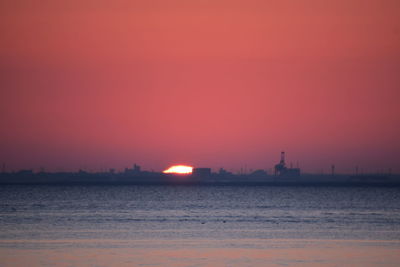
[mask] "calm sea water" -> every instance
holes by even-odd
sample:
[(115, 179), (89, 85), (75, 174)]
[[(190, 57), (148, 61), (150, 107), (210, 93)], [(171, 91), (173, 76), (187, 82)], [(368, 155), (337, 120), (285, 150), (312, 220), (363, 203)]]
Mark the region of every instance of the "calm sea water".
[[(30, 246), (28, 241), (43, 240), (93, 240), (83, 246), (103, 246), (104, 242), (97, 244), (95, 240), (179, 240), (266, 239), (394, 240), (400, 240), (400, 188), (350, 187), (314, 187), (196, 186), (3, 186), (0, 189), (0, 240), (6, 240), (11, 242), (1, 243), (0, 246)], [(14, 240), (24, 240), (27, 242), (12, 242)], [(49, 245), (44, 241), (43, 246)]]

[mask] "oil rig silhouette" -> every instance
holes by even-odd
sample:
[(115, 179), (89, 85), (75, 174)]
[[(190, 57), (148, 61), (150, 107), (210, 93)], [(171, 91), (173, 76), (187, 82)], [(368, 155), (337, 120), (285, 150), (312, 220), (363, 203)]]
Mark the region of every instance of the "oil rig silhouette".
[(293, 177), (300, 176), (300, 168), (295, 168), (289, 167), (291, 168), (286, 167), (285, 158), (285, 153), (283, 150), (281, 153), (281, 158), (279, 163), (275, 165), (274, 171), (274, 175), (277, 176), (289, 176)]

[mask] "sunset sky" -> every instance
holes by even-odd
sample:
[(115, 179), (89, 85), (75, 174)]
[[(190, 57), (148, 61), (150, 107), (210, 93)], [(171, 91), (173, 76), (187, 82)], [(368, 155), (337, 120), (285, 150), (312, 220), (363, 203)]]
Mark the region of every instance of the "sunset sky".
[(224, 168), (235, 171), (246, 165), (248, 169), (270, 169), (279, 161), (280, 151), (287, 151), (287, 162), (298, 163), (304, 172), (328, 171), (332, 163), (338, 172), (353, 172), (356, 165), (366, 172), (387, 171), (400, 172), (400, 1), (396, 0), (314, 0), (244, 0), (240, 1), (172, 0), (111, 1), (95, 0), (0, 0), (0, 163), (5, 163), (8, 170), (26, 168), (53, 170), (98, 170), (112, 168), (122, 169), (136, 163), (146, 169), (160, 171), (173, 164), (187, 164), (200, 167)]

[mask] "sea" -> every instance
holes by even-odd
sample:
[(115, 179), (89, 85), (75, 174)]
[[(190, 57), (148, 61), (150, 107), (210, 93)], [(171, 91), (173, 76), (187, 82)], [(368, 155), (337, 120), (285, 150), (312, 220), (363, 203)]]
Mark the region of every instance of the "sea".
[(204, 185), (198, 186), (181, 185), (159, 186), (44, 186), (9, 185), (0, 187), (0, 266), (400, 266), (400, 188), (361, 186), (219, 186)]

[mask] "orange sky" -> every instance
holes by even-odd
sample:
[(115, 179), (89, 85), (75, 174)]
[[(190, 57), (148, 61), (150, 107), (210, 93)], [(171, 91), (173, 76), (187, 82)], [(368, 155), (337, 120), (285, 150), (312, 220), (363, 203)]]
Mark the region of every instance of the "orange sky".
[(400, 172), (400, 36), (400, 1), (381, 0), (289, 1), (282, 0), (210, 1), (126, 1), (76, 0), (54, 1), (0, 0), (0, 122), (0, 160), (10, 168), (37, 168), (43, 166), (51, 170), (84, 168), (94, 170), (111, 167), (122, 168), (137, 162), (146, 169), (162, 170), (169, 165), (177, 163), (237, 170), (241, 167), (270, 169), (278, 160), (280, 150), (286, 150), (289, 161), (298, 162), (305, 171), (314, 172), (329, 168), (334, 163), (338, 172), (352, 172), (356, 164), (365, 171), (388, 170)]

